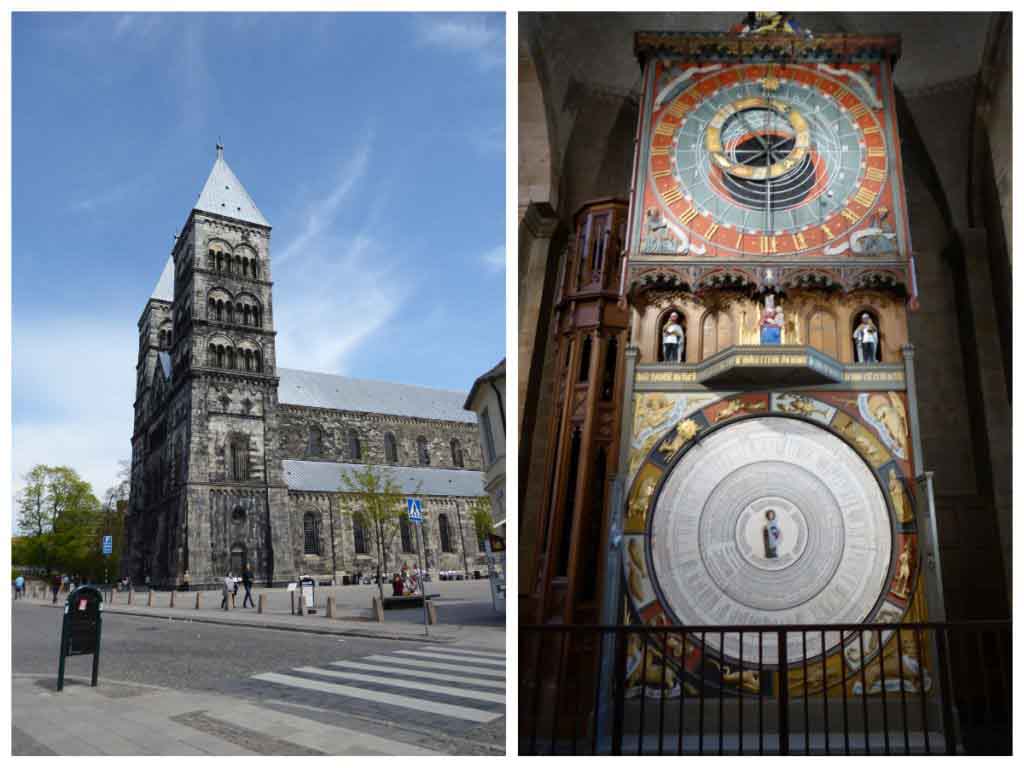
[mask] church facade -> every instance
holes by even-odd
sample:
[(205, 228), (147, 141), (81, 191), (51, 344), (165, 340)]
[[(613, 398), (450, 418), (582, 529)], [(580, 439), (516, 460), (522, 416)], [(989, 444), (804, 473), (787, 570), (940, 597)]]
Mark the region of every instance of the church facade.
[[(228, 165), (218, 145), (216, 161), (139, 320), (139, 344), (129, 503), (121, 571), (136, 580), (167, 588), (208, 586), (226, 574), (251, 566), (258, 582), (284, 583), (304, 574), (339, 583), (376, 573), (377, 559), (372, 537), (354, 520), (346, 474), (371, 464), (407, 493), (423, 499), (423, 562), (428, 571), (478, 569), (483, 555), (468, 507), (484, 495), (476, 415), (462, 408), (466, 393), (278, 368), (272, 297), (271, 227)], [(389, 572), (416, 563), (416, 533), (403, 521), (380, 565)]]

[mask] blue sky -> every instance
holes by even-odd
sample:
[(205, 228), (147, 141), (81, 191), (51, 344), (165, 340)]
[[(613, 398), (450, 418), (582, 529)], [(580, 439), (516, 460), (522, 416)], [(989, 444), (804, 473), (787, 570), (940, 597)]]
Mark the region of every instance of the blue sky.
[(504, 14), (16, 14), (13, 19), (13, 253), (13, 466), (15, 491), (23, 473), (36, 463), (70, 464), (102, 491), (113, 482), (119, 459), (129, 459), (138, 318), (212, 165), (218, 137), (225, 146), (225, 158), (271, 224), (278, 365), (463, 390), (505, 354), (505, 41)]

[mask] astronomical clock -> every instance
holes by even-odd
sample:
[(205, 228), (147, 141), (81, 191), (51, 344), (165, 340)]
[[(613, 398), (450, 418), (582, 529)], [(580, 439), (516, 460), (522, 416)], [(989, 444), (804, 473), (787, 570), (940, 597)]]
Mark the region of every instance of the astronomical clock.
[[(899, 53), (898, 38), (813, 35), (754, 26), (734, 34), (638, 33), (635, 42), (643, 73), (637, 149), (623, 247), (622, 300), (629, 313), (629, 345), (624, 357), (621, 507), (609, 510), (609, 541), (621, 540), (622, 613), (602, 620), (685, 626), (847, 625), (845, 629), (790, 635), (782, 648), (775, 633), (690, 633), (666, 643), (629, 647), (630, 687), (669, 697), (707, 680), (738, 695), (772, 692), (786, 679), (794, 694), (875, 695), (886, 690), (927, 691), (931, 683), (926, 653), (899, 624), (941, 614), (924, 565), (934, 532), (918, 443), (912, 348), (908, 343), (907, 314), (917, 306), (891, 74)], [(891, 626), (880, 633), (855, 630), (864, 623)]]

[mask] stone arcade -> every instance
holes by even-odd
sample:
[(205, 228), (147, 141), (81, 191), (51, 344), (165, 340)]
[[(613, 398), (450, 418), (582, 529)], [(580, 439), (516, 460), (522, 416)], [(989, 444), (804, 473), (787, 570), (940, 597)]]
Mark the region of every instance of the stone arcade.
[[(476, 414), (462, 409), (465, 393), (278, 368), (272, 302), (271, 227), (223, 158), (223, 148), (218, 145), (216, 161), (140, 319), (130, 494), (122, 572), (161, 587), (201, 586), (250, 564), (259, 582), (284, 583), (304, 573), (340, 581), (376, 571), (372, 540), (354, 523), (342, 486), (342, 472), (365, 464), (388, 467), (404, 492), (417, 493), (424, 501), (425, 561), (429, 571), (479, 569), (482, 551), (466, 507), (484, 494)], [(415, 537), (404, 523), (384, 564), (390, 571), (415, 561)]]

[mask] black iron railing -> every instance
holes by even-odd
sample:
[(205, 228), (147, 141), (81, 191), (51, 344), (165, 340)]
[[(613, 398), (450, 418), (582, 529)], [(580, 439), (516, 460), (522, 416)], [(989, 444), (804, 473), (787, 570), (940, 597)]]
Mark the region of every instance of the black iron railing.
[(520, 628), (519, 734), (521, 754), (1011, 754), (1011, 650), (1009, 621), (991, 622), (757, 626), (527, 626)]

